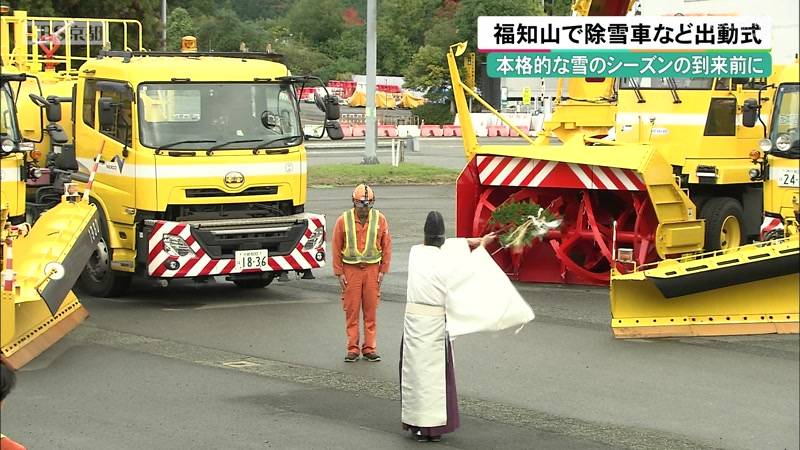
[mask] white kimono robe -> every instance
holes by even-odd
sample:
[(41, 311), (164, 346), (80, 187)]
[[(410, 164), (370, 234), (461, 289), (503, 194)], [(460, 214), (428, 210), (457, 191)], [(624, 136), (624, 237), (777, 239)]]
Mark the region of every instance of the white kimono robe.
[(433, 246), (417, 245), (411, 248), (409, 257), (406, 312), (405, 316), (401, 368), (402, 423), (418, 427), (438, 427), (447, 424), (445, 363), (446, 359), (445, 346), (447, 335), (451, 337), (482, 331), (494, 331), (525, 324), (534, 318), (534, 313), (484, 248), (480, 247), (470, 252), (466, 239), (447, 239), (441, 249)]

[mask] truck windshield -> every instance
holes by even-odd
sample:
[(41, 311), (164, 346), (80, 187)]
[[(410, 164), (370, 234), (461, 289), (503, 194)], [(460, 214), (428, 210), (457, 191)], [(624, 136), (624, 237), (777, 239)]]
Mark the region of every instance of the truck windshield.
[[(770, 139), (773, 144), (772, 154), (775, 156), (793, 158), (800, 158), (800, 85), (794, 83), (780, 85), (777, 92), (775, 106), (771, 123)], [(786, 149), (782, 151), (779, 147)]]
[[(621, 78), (620, 85), (620, 89), (641, 89), (668, 90), (672, 89), (670, 78)], [(713, 78), (672, 78), (675, 89), (684, 90), (706, 90), (712, 87)]]
[(279, 138), (301, 135), (296, 99), (289, 84), (264, 83), (152, 83), (139, 85), (139, 118), (140, 140), (143, 145), (152, 148), (168, 147), (173, 148), (209, 148), (214, 145), (225, 144), (224, 149), (250, 148), (261, 142), (274, 140), (275, 145), (287, 145)]
[(8, 138), (15, 142), (19, 142), (18, 126), (17, 125), (14, 107), (13, 100), (9, 91), (4, 84), (0, 89), (0, 133), (4, 138)]

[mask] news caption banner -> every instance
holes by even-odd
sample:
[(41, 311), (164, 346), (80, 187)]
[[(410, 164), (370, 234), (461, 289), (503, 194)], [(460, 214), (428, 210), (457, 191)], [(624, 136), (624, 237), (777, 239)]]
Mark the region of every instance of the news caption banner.
[(487, 72), (490, 77), (552, 77), (611, 78), (630, 77), (701, 78), (713, 77), (734, 78), (766, 77), (771, 74), (771, 20), (766, 17), (708, 16), (548, 17), (544, 16), (480, 16), (478, 20), (478, 50), (487, 54)]

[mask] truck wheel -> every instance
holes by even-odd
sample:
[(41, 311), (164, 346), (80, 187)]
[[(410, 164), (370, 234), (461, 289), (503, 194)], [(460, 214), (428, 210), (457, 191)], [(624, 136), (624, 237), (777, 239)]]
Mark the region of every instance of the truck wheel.
[(274, 279), (274, 275), (269, 275), (263, 278), (256, 278), (234, 279), (232, 280), (235, 285), (239, 288), (246, 289), (258, 289), (263, 288), (269, 285)]
[(744, 234), (742, 229), (743, 219), (743, 209), (740, 203), (735, 199), (728, 197), (715, 197), (707, 200), (704, 204), (700, 214), (700, 218), (705, 219), (705, 251), (726, 250), (736, 248), (744, 243)]
[(115, 271), (111, 269), (111, 265), (113, 250), (107, 246), (108, 238), (108, 233), (105, 219), (100, 210), (100, 219), (101, 235), (96, 248), (92, 254), (78, 280), (78, 286), (80, 290), (90, 295), (97, 297), (115, 297), (121, 295), (129, 288), (132, 278), (132, 273)]

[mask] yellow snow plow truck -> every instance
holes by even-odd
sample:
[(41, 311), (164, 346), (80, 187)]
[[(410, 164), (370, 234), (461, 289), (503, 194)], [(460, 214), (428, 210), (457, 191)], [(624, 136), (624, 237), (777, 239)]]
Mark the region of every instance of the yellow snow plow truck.
[[(760, 121), (766, 136), (752, 152), (753, 164), (749, 171), (751, 179), (763, 182), (763, 199), (764, 211), (759, 242), (739, 247), (636, 267), (632, 273), (611, 272), (611, 310), (613, 335), (620, 338), (781, 333), (799, 333), (798, 317), (800, 298), (800, 241), (798, 231), (800, 219), (800, 123), (800, 72), (796, 63), (777, 69), (766, 85), (760, 87), (757, 96), (746, 99), (743, 104), (742, 127), (752, 128)], [(765, 112), (768, 128), (762, 119), (761, 112), (764, 98), (774, 99), (774, 108)], [(628, 257), (624, 263), (635, 264)]]
[[(693, 293), (677, 289), (664, 296), (685, 297), (681, 303), (616, 281), (611, 293), (615, 336), (648, 336), (644, 321), (657, 326), (701, 321), (743, 323), (734, 327), (676, 328), (656, 335), (797, 332), (798, 313), (797, 238), (748, 247), (756, 253), (732, 253), (740, 246), (769, 236), (790, 235), (796, 221), (792, 199), (797, 197), (797, 64), (775, 68), (772, 78), (644, 78), (616, 80), (614, 87), (616, 103), (588, 98), (581, 99), (614, 116), (612, 137), (599, 134), (603, 116), (584, 108), (557, 109), (534, 140), (485, 102), (461, 80), (456, 59), (466, 51), (466, 43), (452, 45), (447, 57), (467, 161), (456, 184), (456, 235), (479, 236), (499, 228), (491, 216), (498, 207), (513, 202), (533, 202), (557, 215), (562, 224), (521, 250), (512, 246), (493, 251), (496, 262), (513, 278), (519, 281), (607, 285), (613, 272), (617, 281), (635, 270), (666, 259), (659, 268), (673, 289), (693, 277)], [(466, 101), (470, 95), (526, 141), (528, 145), (479, 144)], [(699, 260), (702, 252), (714, 252), (723, 258), (691, 267), (691, 277), (665, 267)], [(573, 80), (567, 96), (559, 90), (558, 97), (574, 99), (591, 80)], [(770, 120), (771, 141), (762, 141), (767, 128), (754, 126), (758, 118)], [(740, 271), (748, 274), (736, 287), (728, 284)], [(756, 260), (769, 267), (756, 275)], [(737, 265), (737, 269), (725, 274), (719, 267)], [(723, 293), (710, 290), (729, 286)], [(618, 261), (617, 254), (624, 254), (626, 261)]]
[[(78, 283), (85, 293), (105, 297), (124, 294), (135, 274), (159, 280), (163, 285), (180, 278), (200, 281), (221, 275), (241, 288), (262, 288), (276, 278), (287, 279), (290, 273), (313, 279), (312, 270), (325, 266), (325, 216), (305, 211), (307, 176), (305, 138), (342, 138), (337, 98), (327, 95), (314, 97), (323, 117), (318, 124), (301, 123), (298, 90), (323, 84), (317, 77), (291, 75), (280, 54), (256, 52), (200, 52), (193, 37), (184, 38), (181, 52), (144, 51), (135, 47), (142, 40), (137, 21), (123, 21), (123, 32), (135, 36), (128, 43), (96, 45), (90, 40), (61, 42), (60, 50), (42, 57), (37, 46), (26, 47), (24, 36), (2, 57), (22, 66), (43, 65), (61, 75), (48, 77), (56, 94), (25, 92), (46, 115), (22, 114), (23, 129), (41, 128), (51, 144), (44, 157), (44, 168), (78, 182), (81, 192), (87, 186), (90, 169), (97, 168), (89, 200), (98, 207), (100, 239)], [(34, 23), (52, 23), (50, 35), (80, 25), (91, 28), (97, 22), (103, 42), (114, 36), (107, 31), (113, 24), (107, 19), (77, 19), (26, 17), (19, 11), (13, 24), (17, 31)], [(61, 176), (55, 176), (36, 190), (35, 207), (45, 211), (63, 189)]]
[[(589, 111), (574, 110), (572, 120), (560, 113), (559, 105), (552, 117), (559, 116), (559, 123), (546, 123), (543, 131), (533, 140), (462, 83), (455, 58), (465, 49), (463, 44), (452, 46), (447, 58), (468, 162), (458, 179), (456, 195), (456, 229), (458, 236), (477, 236), (492, 230), (491, 213), (505, 202), (535, 202), (562, 218), (561, 228), (550, 232), (541, 240), (517, 254), (501, 249), (494, 257), (510, 276), (521, 281), (607, 285), (615, 258), (612, 252), (612, 239), (619, 248), (630, 248), (635, 262), (640, 265), (687, 254), (733, 248), (759, 238), (764, 207), (765, 177), (754, 174), (754, 150), (762, 136), (761, 129), (739, 125), (743, 110), (760, 101), (759, 109), (768, 115), (773, 109), (774, 97), (762, 95), (767, 79), (619, 79), (615, 103), (602, 106), (614, 114), (613, 139), (598, 135), (596, 129), (579, 125), (589, 121)], [(527, 141), (529, 145), (480, 145), (477, 141), (465, 95), (471, 95)]]
[(95, 207), (73, 193), (45, 213), (32, 228), (25, 222), (25, 182), (30, 172), (26, 152), (20, 148), (21, 140), (16, 118), (16, 109), (11, 95), (10, 82), (23, 82), (26, 76), (4, 66), (0, 78), (0, 168), (2, 183), (2, 194), (0, 198), (0, 241), (2, 245), (2, 294), (0, 298), (0, 357), (15, 369), (21, 367), (73, 329), (87, 317), (87, 313), (73, 293), (71, 289), (96, 246), (99, 239), (99, 218)]

